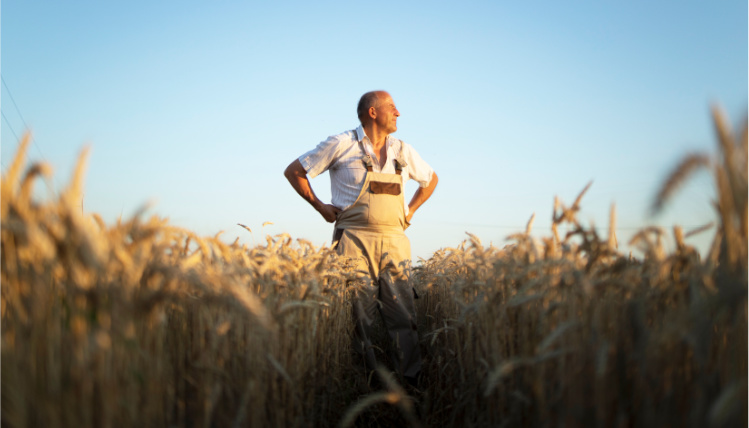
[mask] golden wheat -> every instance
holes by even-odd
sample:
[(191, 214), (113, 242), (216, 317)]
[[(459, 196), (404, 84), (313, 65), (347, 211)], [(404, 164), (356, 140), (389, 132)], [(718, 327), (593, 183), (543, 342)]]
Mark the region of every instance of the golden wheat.
[[(368, 376), (351, 352), (351, 290), (345, 286), (359, 274), (331, 250), (280, 234), (255, 247), (220, 241), (220, 234), (202, 238), (159, 217), (144, 218), (143, 212), (109, 226), (99, 216), (83, 214), (79, 205), (86, 154), (84, 150), (69, 186), (55, 200), (35, 201), (32, 196), (33, 181), (50, 177), (50, 167), (33, 163), (22, 176), (29, 139), (26, 135), (0, 183), (1, 244), (2, 424), (9, 427), (232, 426), (745, 426), (747, 407), (747, 130), (736, 140), (718, 110), (714, 109), (719, 156), (693, 155), (681, 163), (659, 192), (654, 206), (662, 207), (688, 175), (709, 163), (715, 177), (718, 221), (710, 253), (703, 259), (687, 239), (704, 228), (685, 233), (676, 225), (671, 236), (658, 227), (642, 229), (631, 241), (645, 254), (641, 259), (617, 253), (615, 206), (611, 206), (608, 235), (603, 237), (576, 219), (588, 184), (569, 207), (555, 197), (550, 237), (532, 238), (533, 215), (522, 232), (511, 235), (505, 248), (485, 247), (475, 234), (456, 247), (440, 249), (413, 269), (424, 369), (420, 391), (400, 386), (386, 365)], [(368, 387), (372, 375), (381, 381), (382, 391)], [(389, 344), (383, 340), (377, 351), (385, 355)], [(666, 251), (668, 239), (675, 240), (674, 252)]]

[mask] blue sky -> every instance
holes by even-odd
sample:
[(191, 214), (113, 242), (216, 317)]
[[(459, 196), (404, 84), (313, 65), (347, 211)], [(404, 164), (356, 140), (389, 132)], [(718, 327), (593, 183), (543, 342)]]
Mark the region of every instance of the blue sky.
[[(429, 257), (437, 248), (457, 246), (471, 231), (487, 245), (505, 246), (505, 237), (522, 229), (535, 212), (534, 234), (548, 236), (555, 194), (569, 204), (590, 180), (594, 183), (583, 199), (580, 220), (606, 230), (610, 205), (616, 202), (621, 250), (631, 234), (647, 225), (695, 227), (716, 219), (710, 204), (713, 184), (707, 174), (697, 175), (661, 214), (651, 218), (647, 209), (660, 183), (681, 156), (691, 151), (714, 152), (715, 142), (709, 110), (713, 102), (721, 105), (737, 128), (747, 113), (747, 1), (530, 2), (320, 2), (68, 1), (3, 2), (0, 17), (2, 92), (1, 157), (3, 170), (9, 164), (24, 128), (32, 129), (34, 140), (29, 156), (55, 166), (54, 189), (63, 188), (84, 144), (92, 147), (82, 205), (111, 222), (132, 216), (146, 201), (154, 203), (148, 211), (205, 236), (224, 231), (224, 240), (262, 243), (265, 235), (285, 233), (321, 245), (329, 242), (332, 227), (295, 193), (281, 174), (288, 163), (329, 136), (358, 126), (355, 109), (360, 94), (373, 89), (388, 89), (401, 113), (397, 136), (415, 147), (440, 176), (436, 194), (416, 213), (409, 235), (415, 257)], [(324, 200), (331, 198), (327, 173), (311, 181), (316, 193)], [(710, 233), (690, 238), (700, 249), (708, 246)], [(255, 232), (251, 235), (235, 224), (244, 223)]]

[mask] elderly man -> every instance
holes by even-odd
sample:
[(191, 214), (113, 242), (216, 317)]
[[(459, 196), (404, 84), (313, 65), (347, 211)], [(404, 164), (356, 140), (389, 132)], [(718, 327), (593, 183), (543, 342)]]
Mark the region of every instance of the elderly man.
[[(361, 125), (356, 129), (332, 136), (295, 160), (286, 168), (285, 175), (295, 190), (318, 211), (327, 222), (335, 222), (333, 243), (338, 254), (351, 257), (357, 264), (357, 269), (369, 275), (362, 275), (354, 301), (355, 337), (355, 349), (363, 356), (368, 369), (373, 370), (377, 364), (370, 337), (376, 311), (380, 312), (395, 349), (394, 361), (397, 371), (414, 386), (421, 368), (413, 290), (409, 284), (410, 268), (410, 243), (404, 233), (417, 209), (431, 196), (439, 179), (432, 169), (411, 146), (391, 136), (397, 129), (397, 119), (400, 115), (389, 93), (382, 91), (373, 91), (362, 96), (356, 109)], [(332, 204), (326, 204), (316, 197), (307, 178), (313, 178), (327, 170), (331, 173)], [(406, 208), (404, 198), (404, 184), (409, 179), (415, 179), (420, 185)]]

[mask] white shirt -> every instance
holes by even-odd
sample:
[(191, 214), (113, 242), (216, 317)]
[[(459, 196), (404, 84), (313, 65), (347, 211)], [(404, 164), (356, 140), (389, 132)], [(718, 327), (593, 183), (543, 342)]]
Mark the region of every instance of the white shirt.
[(352, 205), (358, 197), (367, 171), (362, 159), (364, 154), (358, 141), (363, 141), (363, 146), (372, 159), (373, 172), (396, 174), (394, 160), (400, 155), (407, 165), (402, 170), (403, 182), (413, 179), (419, 183), (420, 187), (426, 187), (431, 180), (433, 170), (418, 154), (411, 146), (394, 137), (388, 135), (386, 140), (387, 152), (387, 158), (384, 166), (381, 170), (373, 148), (361, 125), (356, 129), (329, 137), (313, 149), (299, 157), (300, 162), (306, 171), (309, 178), (313, 178), (329, 169), (331, 181), (331, 191), (332, 199), (331, 204), (343, 210)]

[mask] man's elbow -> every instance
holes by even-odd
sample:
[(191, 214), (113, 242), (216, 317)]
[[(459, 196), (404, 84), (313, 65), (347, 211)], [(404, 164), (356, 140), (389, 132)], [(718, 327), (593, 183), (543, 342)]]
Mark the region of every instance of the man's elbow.
[[(306, 175), (306, 172), (297, 158), (294, 161), (289, 164), (286, 168), (284, 172), (284, 176), (290, 181), (295, 177), (299, 177), (300, 175)], [(300, 173), (301, 170), (301, 174)]]
[(430, 179), (429, 188), (430, 186), (433, 190), (437, 185), (438, 181), (439, 180), (437, 175), (436, 172), (433, 171), (431, 181)]

